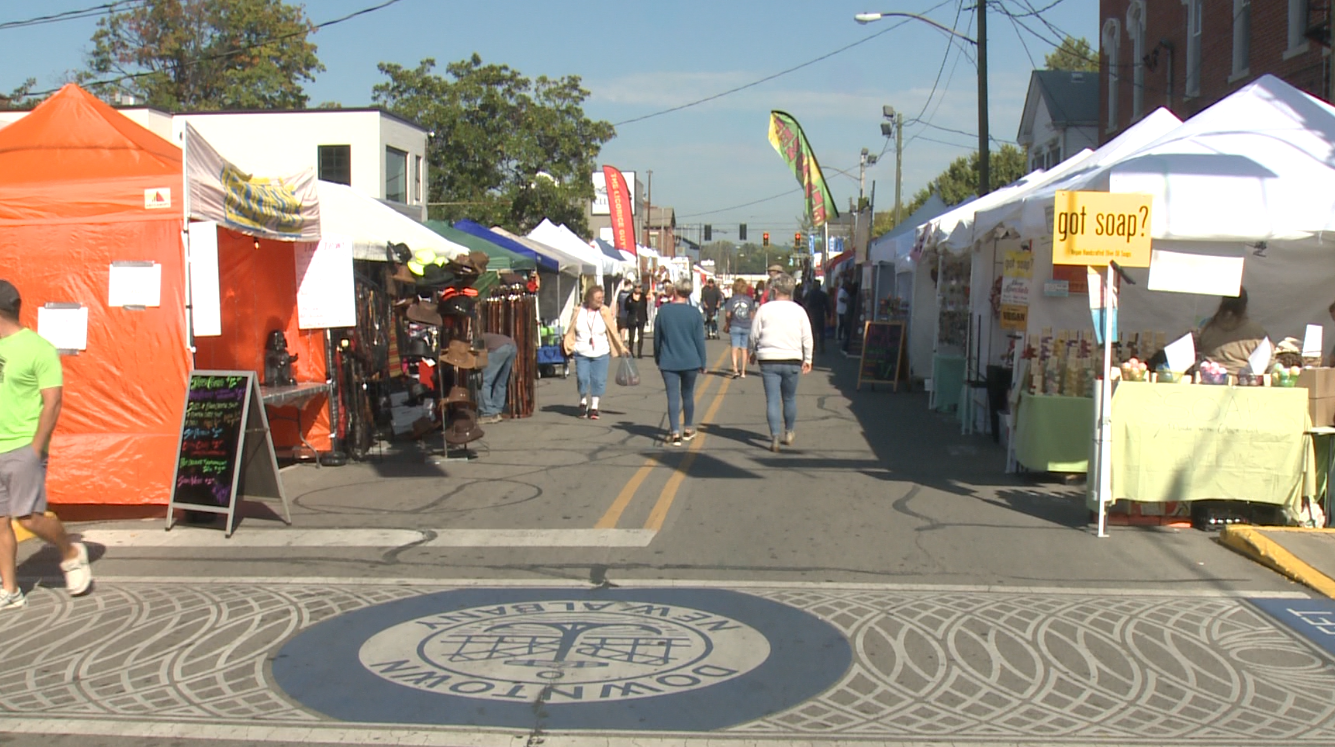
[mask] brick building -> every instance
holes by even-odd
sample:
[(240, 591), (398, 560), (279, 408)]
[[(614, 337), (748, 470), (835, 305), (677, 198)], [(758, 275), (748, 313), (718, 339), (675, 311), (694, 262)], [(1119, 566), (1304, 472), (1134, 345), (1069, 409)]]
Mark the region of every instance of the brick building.
[(1331, 100), (1328, 7), (1313, 0), (1100, 0), (1100, 142), (1105, 142), (1161, 105), (1184, 120), (1262, 75), (1270, 73), (1319, 98)]

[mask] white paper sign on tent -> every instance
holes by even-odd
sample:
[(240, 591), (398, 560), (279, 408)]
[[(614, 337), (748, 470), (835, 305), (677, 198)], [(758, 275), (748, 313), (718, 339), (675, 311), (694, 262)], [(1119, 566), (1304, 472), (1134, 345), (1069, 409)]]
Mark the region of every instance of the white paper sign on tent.
[(353, 240), (348, 237), (326, 235), (317, 243), (298, 243), (294, 252), (298, 282), (297, 298), (298, 328), (303, 329), (354, 327), (356, 322), (355, 286), (353, 266)]
[(1155, 249), (1151, 253), (1151, 261), (1148, 283), (1148, 290), (1234, 297), (1238, 296), (1242, 281), (1244, 258), (1240, 256), (1224, 256), (1186, 253)]
[(82, 351), (87, 349), (89, 315), (87, 306), (72, 304), (49, 304), (38, 308), (37, 333), (61, 351)]
[(195, 337), (215, 337), (221, 335), (221, 310), (217, 231), (217, 223), (212, 221), (192, 221), (189, 225), (189, 269), (192, 330)]
[(1167, 364), (1170, 370), (1176, 373), (1183, 373), (1196, 363), (1196, 354), (1193, 335), (1187, 334), (1181, 338), (1167, 345), (1164, 350), (1167, 360)]
[(159, 263), (148, 261), (113, 261), (109, 268), (108, 293), (108, 307), (136, 307), (147, 308), (160, 306), (162, 269)]
[(1306, 358), (1309, 357), (1320, 357), (1323, 353), (1323, 326), (1315, 324), (1307, 324), (1302, 347), (1302, 356)]
[(1273, 352), (1273, 346), (1268, 337), (1263, 340), (1251, 354), (1248, 359), (1250, 369), (1253, 374), (1259, 375), (1265, 373), (1269, 368)]

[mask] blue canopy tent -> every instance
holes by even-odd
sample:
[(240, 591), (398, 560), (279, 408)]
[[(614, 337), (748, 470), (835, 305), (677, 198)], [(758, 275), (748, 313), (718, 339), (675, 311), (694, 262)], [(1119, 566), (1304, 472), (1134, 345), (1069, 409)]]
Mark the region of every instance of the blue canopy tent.
[(459, 221), (454, 224), (455, 229), (485, 240), (513, 252), (533, 259), (540, 269), (556, 273), (560, 268), (557, 260), (544, 254), (539, 253), (508, 237), (487, 228), (473, 221), (465, 219)]

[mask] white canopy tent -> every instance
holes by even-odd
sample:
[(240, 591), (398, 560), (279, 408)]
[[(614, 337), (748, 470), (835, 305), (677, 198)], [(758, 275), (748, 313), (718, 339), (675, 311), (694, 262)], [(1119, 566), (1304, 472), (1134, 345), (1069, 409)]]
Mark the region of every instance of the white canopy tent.
[(559, 226), (545, 219), (528, 234), (529, 238), (557, 249), (566, 254), (577, 257), (594, 268), (590, 274), (594, 274), (601, 285), (604, 272), (615, 272), (615, 265), (613, 260), (595, 249), (563, 225)]
[(1031, 237), (1020, 229), (1032, 204), (1050, 227), (1053, 198), (1057, 191), (1070, 189), (1095, 172), (1145, 147), (1181, 125), (1181, 120), (1161, 107), (1069, 168), (1060, 165), (1032, 182), (1028, 188), (1012, 193), (1006, 201), (977, 212), (974, 222), (974, 233), (976, 240), (981, 240), (991, 234)]
[[(1288, 335), (1301, 336), (1306, 323), (1322, 323), (1328, 340), (1334, 331), (1326, 310), (1335, 293), (1335, 230), (1335, 108), (1273, 77), (1263, 76), (1136, 152), (1073, 181), (1067, 188), (1153, 194), (1151, 232), (1156, 250), (1243, 260), (1243, 285), (1248, 289), (1250, 316), (1267, 328), (1274, 341)], [(1162, 330), (1171, 337), (1198, 325), (1216, 309), (1218, 297), (1148, 291), (1148, 269), (1128, 269), (1137, 285), (1123, 286), (1119, 326), (1127, 331)], [(1057, 299), (1030, 310), (1030, 327), (1085, 328), (1091, 323), (1083, 299)], [(1051, 267), (1051, 224), (1043, 218), (1043, 197), (1038, 197), (1025, 207), (1022, 233), (1040, 238), (1034, 242), (1036, 268)]]
[(440, 235), (421, 224), (351, 187), (326, 181), (318, 181), (317, 192), (321, 207), (321, 235), (345, 236), (352, 239), (354, 259), (387, 261), (386, 244), (391, 243), (403, 243), (413, 250), (430, 249), (449, 258), (456, 258), (469, 254), (469, 249)]

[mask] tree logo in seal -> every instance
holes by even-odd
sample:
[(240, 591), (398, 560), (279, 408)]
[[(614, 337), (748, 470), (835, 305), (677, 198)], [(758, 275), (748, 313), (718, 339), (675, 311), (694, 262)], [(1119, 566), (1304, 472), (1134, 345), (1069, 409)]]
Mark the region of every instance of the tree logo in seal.
[(344, 722), (533, 729), (536, 718), (542, 731), (591, 730), (705, 732), (746, 723), (799, 705), (837, 683), (852, 663), (852, 646), (838, 629), (813, 614), (776, 600), (732, 590), (707, 588), (497, 588), (475, 587), (417, 594), (336, 615), (298, 633), (274, 654), (269, 672), (276, 686), (301, 706)]
[(548, 703), (603, 702), (651, 697), (706, 687), (733, 679), (762, 665), (771, 651), (766, 636), (736, 619), (686, 606), (630, 602), (557, 599), (540, 602), (481, 606), (431, 615), (395, 625), (370, 638), (359, 650), (359, 660), (366, 669), (391, 682), (421, 690), (502, 701), (531, 700), (541, 692)]

